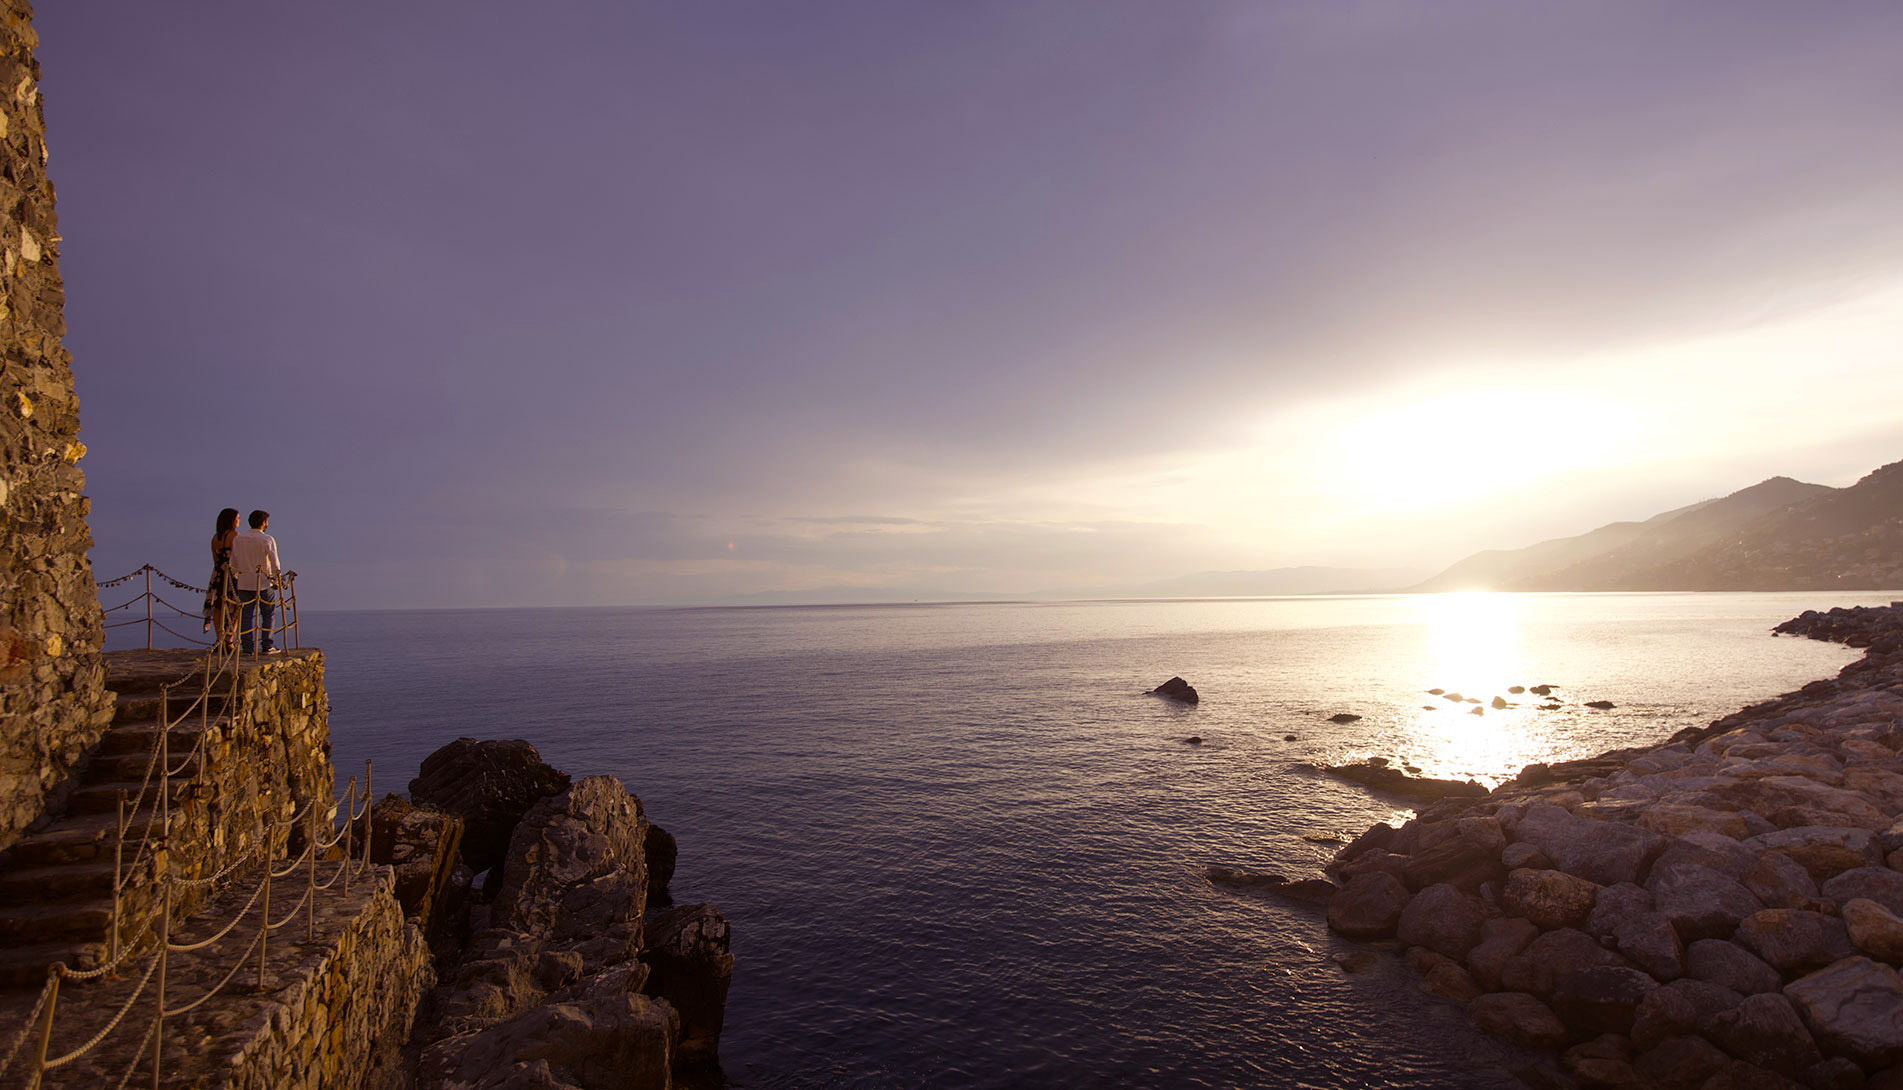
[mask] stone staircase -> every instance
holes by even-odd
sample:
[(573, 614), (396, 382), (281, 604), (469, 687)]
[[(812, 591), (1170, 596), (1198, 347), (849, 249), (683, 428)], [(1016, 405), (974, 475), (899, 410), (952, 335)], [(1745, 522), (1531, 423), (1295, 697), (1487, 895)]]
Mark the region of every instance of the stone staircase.
[[(197, 685), (187, 682), (172, 695), (169, 709), (161, 706), (165, 673), (144, 671), (106, 681), (116, 696), (113, 721), (89, 757), (60, 815), (43, 817), (36, 827), (0, 854), (0, 988), (38, 987), (55, 960), (83, 970), (99, 963), (106, 955), (113, 910), (115, 848), (129, 865), (160, 818), (159, 797), (155, 782), (139, 810), (127, 813), (124, 846), (117, 840), (119, 800), (136, 798), (167, 712), (177, 719), (197, 696)], [(195, 747), (207, 726), (226, 723), (223, 693), (213, 693), (204, 716), (195, 711), (171, 729), (167, 743), (174, 767)], [(190, 768), (166, 784), (175, 808), (191, 795)], [(124, 919), (141, 919), (143, 905), (127, 904)], [(137, 880), (127, 885), (143, 890), (150, 884)], [(149, 873), (150, 856), (140, 867)]]

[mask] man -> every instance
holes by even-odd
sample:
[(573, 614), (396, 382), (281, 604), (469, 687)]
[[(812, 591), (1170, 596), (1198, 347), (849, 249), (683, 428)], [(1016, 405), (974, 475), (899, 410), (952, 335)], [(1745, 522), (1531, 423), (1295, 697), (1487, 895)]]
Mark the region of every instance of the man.
[[(249, 529), (237, 535), (233, 543), (230, 562), (241, 612), (240, 622), (241, 652), (249, 654), (254, 650), (254, 634), (259, 634), (262, 653), (266, 655), (278, 654), (282, 650), (275, 645), (273, 626), (276, 604), (276, 591), (281, 571), (275, 539), (265, 532), (269, 524), (269, 512), (253, 510), (248, 517)], [(261, 625), (254, 627), (254, 614), (258, 615)]]

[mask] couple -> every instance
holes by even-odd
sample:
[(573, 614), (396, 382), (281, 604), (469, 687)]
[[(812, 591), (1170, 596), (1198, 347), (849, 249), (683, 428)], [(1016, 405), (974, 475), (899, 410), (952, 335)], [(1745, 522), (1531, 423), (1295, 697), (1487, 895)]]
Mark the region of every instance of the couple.
[[(214, 564), (204, 603), (205, 631), (215, 630), (218, 646), (231, 651), (233, 644), (231, 625), (236, 612), (244, 654), (254, 650), (254, 633), (260, 636), (262, 654), (271, 655), (282, 652), (273, 639), (273, 622), (277, 601), (276, 592), (281, 576), (295, 578), (295, 572), (282, 573), (275, 541), (266, 531), (271, 515), (261, 509), (250, 512), (248, 530), (241, 533), (237, 530), (238, 510), (227, 507), (220, 512), (211, 544)], [(254, 620), (262, 622), (254, 628)]]

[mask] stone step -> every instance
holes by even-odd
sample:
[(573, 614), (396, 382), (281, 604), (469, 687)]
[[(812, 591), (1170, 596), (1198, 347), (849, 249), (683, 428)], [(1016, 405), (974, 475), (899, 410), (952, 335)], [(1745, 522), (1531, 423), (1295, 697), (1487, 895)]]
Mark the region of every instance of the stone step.
[[(111, 862), (113, 855), (114, 839), (117, 833), (116, 804), (112, 812), (69, 817), (48, 828), (22, 837), (0, 855), (0, 867), (38, 867), (81, 862)], [(126, 834), (128, 851), (145, 838), (149, 828), (155, 828), (158, 823), (156, 816), (148, 811), (128, 817)]]
[(97, 941), (106, 934), (112, 915), (113, 905), (110, 896), (103, 898), (0, 906), (0, 943), (14, 947), (31, 944), (69, 940)]
[[(97, 750), (98, 754), (149, 753), (155, 742), (159, 726), (154, 720), (120, 725), (116, 724), (103, 734)], [(168, 747), (174, 754), (174, 761), (195, 746), (202, 731), (199, 719), (193, 717), (189, 721), (173, 726), (169, 733)], [(226, 722), (222, 716), (214, 722)]]
[[(136, 784), (145, 780), (148, 769), (153, 764), (151, 752), (144, 750), (133, 752), (96, 754), (89, 763), (80, 786), (130, 782)], [(186, 761), (186, 750), (173, 752), (169, 755), (172, 767), (176, 769), (180, 764), (185, 764), (188, 773), (194, 766)]]
[(46, 866), (9, 868), (0, 874), (0, 905), (11, 905), (68, 900), (86, 900), (111, 896), (114, 874), (114, 863), (110, 858), (100, 860), (55, 864)]
[(82, 970), (93, 968), (106, 959), (107, 947), (104, 942), (56, 942), (0, 948), (0, 987), (17, 988), (37, 988), (43, 984), (49, 967), (56, 962), (63, 962), (70, 968)]
[[(153, 721), (159, 718), (162, 704), (168, 719), (175, 719), (188, 713), (196, 715), (199, 692), (196, 688), (172, 692), (169, 702), (163, 701), (160, 693), (135, 694), (117, 693), (114, 706), (113, 724)], [(221, 688), (205, 695), (204, 705), (215, 716), (221, 714), (229, 702), (229, 689)]]
[[(96, 814), (117, 816), (119, 810), (121, 792), (125, 794), (129, 819), (142, 784), (137, 781), (114, 781), (88, 784), (74, 791), (68, 801), (67, 811), (69, 816)], [(190, 797), (194, 782), (190, 775), (171, 777), (167, 782), (173, 807), (181, 805)], [(156, 776), (154, 782), (146, 786), (145, 794), (139, 810), (149, 812), (158, 800)]]

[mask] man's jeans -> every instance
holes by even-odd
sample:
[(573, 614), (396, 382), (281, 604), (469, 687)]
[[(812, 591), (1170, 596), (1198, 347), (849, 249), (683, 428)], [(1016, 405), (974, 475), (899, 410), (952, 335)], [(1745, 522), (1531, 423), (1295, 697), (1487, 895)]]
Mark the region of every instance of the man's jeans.
[[(240, 622), (241, 650), (248, 653), (253, 651), (255, 634), (261, 634), (263, 650), (268, 651), (274, 647), (272, 628), (276, 606), (275, 591), (267, 588), (259, 591), (237, 590), (237, 598), (241, 612)], [(254, 628), (254, 611), (261, 616), (261, 627)]]

